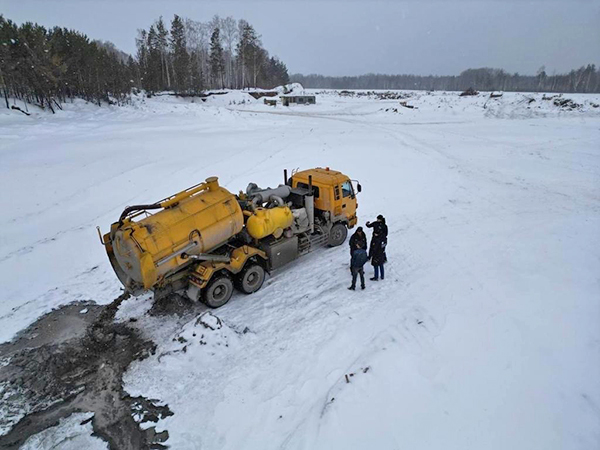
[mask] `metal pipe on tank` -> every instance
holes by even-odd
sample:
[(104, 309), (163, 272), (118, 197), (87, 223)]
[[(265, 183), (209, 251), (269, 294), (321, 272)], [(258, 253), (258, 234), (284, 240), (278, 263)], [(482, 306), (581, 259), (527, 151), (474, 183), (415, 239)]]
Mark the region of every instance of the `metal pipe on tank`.
[(285, 205), (284, 200), (280, 197), (275, 195), (271, 195), (269, 198), (269, 202), (270, 201), (277, 203), (278, 206), (281, 207)]
[(184, 258), (183, 259), (189, 258), (190, 259), (203, 261), (220, 262), (229, 263), (231, 260), (230, 256), (224, 255), (199, 254), (197, 255), (188, 255)]
[(260, 189), (256, 183), (249, 183), (246, 189), (246, 195), (251, 196), (253, 192), (260, 190)]
[[(252, 200), (252, 205), (253, 209), (255, 209), (262, 206), (262, 204), (266, 201), (264, 201), (262, 196), (260, 195), (256, 195)], [(285, 204), (284, 200), (280, 197), (276, 195), (272, 195), (266, 200), (268, 201), (275, 202), (280, 207), (285, 206)]]
[(281, 185), (276, 188), (267, 188), (265, 189), (251, 188), (252, 184), (248, 186), (247, 195), (254, 201), (257, 197), (259, 202), (264, 203), (268, 201), (271, 197), (276, 196), (282, 199), (287, 198), (291, 193), (291, 186)]
[(262, 205), (262, 201), (261, 203), (262, 198), (259, 196), (255, 197), (254, 197), (251, 202), (252, 209), (255, 210)]
[(199, 244), (198, 243), (194, 241), (177, 251), (165, 257), (164, 257), (156, 262), (156, 266), (160, 266), (164, 264), (174, 258), (184, 253), (185, 253), (194, 247)]
[(309, 185), (308, 194), (304, 198), (305, 207), (308, 217), (310, 230), (311, 234), (314, 233), (314, 199), (312, 185), (312, 175), (308, 176)]

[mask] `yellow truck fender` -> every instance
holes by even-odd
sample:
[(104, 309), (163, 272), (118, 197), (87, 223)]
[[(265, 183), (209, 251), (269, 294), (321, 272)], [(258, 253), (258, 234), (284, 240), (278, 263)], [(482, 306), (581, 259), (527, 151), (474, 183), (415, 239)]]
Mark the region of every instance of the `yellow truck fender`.
[(242, 271), (248, 261), (253, 258), (257, 260), (266, 270), (267, 266), (266, 262), (267, 258), (266, 253), (254, 247), (244, 245), (233, 250), (230, 257), (230, 263), (205, 261), (199, 264), (191, 273), (189, 277), (190, 283), (200, 288), (205, 288), (216, 273), (224, 271), (232, 275), (235, 275)]

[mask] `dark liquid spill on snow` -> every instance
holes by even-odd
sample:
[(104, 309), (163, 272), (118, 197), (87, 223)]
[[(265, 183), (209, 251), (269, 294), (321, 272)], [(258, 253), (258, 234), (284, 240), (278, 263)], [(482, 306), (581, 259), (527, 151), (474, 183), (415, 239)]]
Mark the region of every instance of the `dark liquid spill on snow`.
[[(105, 440), (113, 450), (167, 448), (162, 442), (168, 440), (168, 431), (156, 433), (154, 427), (139, 428), (141, 423), (152, 422), (172, 414), (168, 407), (156, 401), (140, 397), (132, 398), (123, 390), (122, 375), (132, 361), (142, 359), (156, 350), (153, 342), (142, 339), (137, 330), (123, 323), (114, 323), (114, 316), (124, 297), (119, 297), (110, 305), (100, 306), (92, 302), (79, 302), (64, 306), (47, 314), (19, 334), (13, 341), (0, 345), (0, 386), (4, 387), (3, 414), (0, 423), (1, 428), (13, 427), (0, 438), (0, 448), (17, 449), (31, 436), (58, 424), (59, 420), (77, 412), (94, 412), (92, 422), (94, 434)], [(28, 413), (15, 423), (24, 410)]]

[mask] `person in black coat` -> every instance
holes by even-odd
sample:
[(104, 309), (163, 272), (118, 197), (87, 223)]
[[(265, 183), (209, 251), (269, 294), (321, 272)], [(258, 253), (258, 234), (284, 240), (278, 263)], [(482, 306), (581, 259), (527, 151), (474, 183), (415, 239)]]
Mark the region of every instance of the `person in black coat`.
[(374, 277), (370, 278), (373, 281), (378, 281), (380, 274), (381, 280), (384, 280), (385, 273), (384, 270), (384, 265), (386, 261), (385, 248), (386, 244), (384, 240), (377, 238), (379, 239), (373, 239), (371, 244), (370, 255), (371, 263), (374, 268)]
[[(387, 242), (388, 231), (388, 227), (387, 227), (385, 218), (381, 215), (378, 215), (377, 220), (381, 222), (382, 224), (381, 228), (383, 239), (385, 243), (385, 247), (387, 246), (388, 240)], [(387, 256), (384, 248), (384, 262), (387, 262)]]
[(373, 229), (373, 239), (378, 238), (384, 239), (387, 243), (388, 228), (386, 224), (385, 218), (380, 214), (375, 222), (366, 222), (366, 226)]
[(351, 237), (349, 241), (350, 251), (351, 256), (354, 249), (359, 248), (367, 250), (367, 238), (364, 232), (362, 227), (358, 227), (354, 234)]
[(385, 218), (381, 215), (378, 215), (376, 223), (367, 222), (366, 226), (373, 229), (373, 233), (369, 253), (369, 257), (374, 268), (374, 277), (370, 279), (376, 282), (379, 278), (380, 274), (383, 281), (385, 275), (384, 270), (384, 265), (387, 260), (386, 252), (388, 228), (385, 222)]

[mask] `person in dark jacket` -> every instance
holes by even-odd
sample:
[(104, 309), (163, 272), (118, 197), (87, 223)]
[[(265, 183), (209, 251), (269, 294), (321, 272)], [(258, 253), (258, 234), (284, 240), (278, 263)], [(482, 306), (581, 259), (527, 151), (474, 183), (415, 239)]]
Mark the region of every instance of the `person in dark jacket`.
[(381, 280), (384, 280), (385, 273), (384, 272), (384, 265), (386, 261), (385, 250), (386, 245), (385, 240), (381, 239), (373, 239), (370, 251), (370, 255), (371, 263), (374, 268), (374, 277), (369, 279), (373, 281), (378, 281), (380, 274)]
[(366, 222), (366, 226), (373, 229), (373, 239), (377, 238), (381, 238), (387, 241), (388, 229), (386, 223), (385, 218), (380, 214), (375, 222)]
[(386, 252), (385, 251), (387, 244), (387, 238), (388, 230), (385, 219), (382, 215), (378, 215), (376, 223), (367, 222), (366, 227), (373, 228), (373, 232), (369, 254), (369, 258), (374, 268), (374, 277), (371, 278), (372, 281), (378, 281), (380, 274), (383, 281), (385, 275), (384, 270), (384, 265), (387, 260)]
[(354, 249), (358, 248), (367, 249), (367, 238), (364, 232), (362, 227), (358, 227), (355, 233), (351, 237), (349, 241), (350, 251), (351, 256)]
[[(382, 215), (378, 215), (377, 220), (381, 222), (383, 224), (381, 228), (382, 228), (382, 235), (384, 239), (385, 245), (386, 248), (388, 243), (387, 239), (388, 233), (388, 227), (387, 227), (385, 218)], [(384, 248), (384, 263), (387, 263), (387, 256)]]
[(365, 289), (364, 269), (362, 268), (368, 259), (366, 249), (358, 247), (358, 244), (352, 251), (351, 265), (352, 281), (351, 286), (347, 289), (355, 290), (357, 278), (358, 275), (360, 275), (361, 283), (361, 289)]
[(377, 216), (377, 221), (378, 221), (382, 224), (381, 227), (382, 234), (387, 244), (388, 229), (385, 218), (381, 214)]

